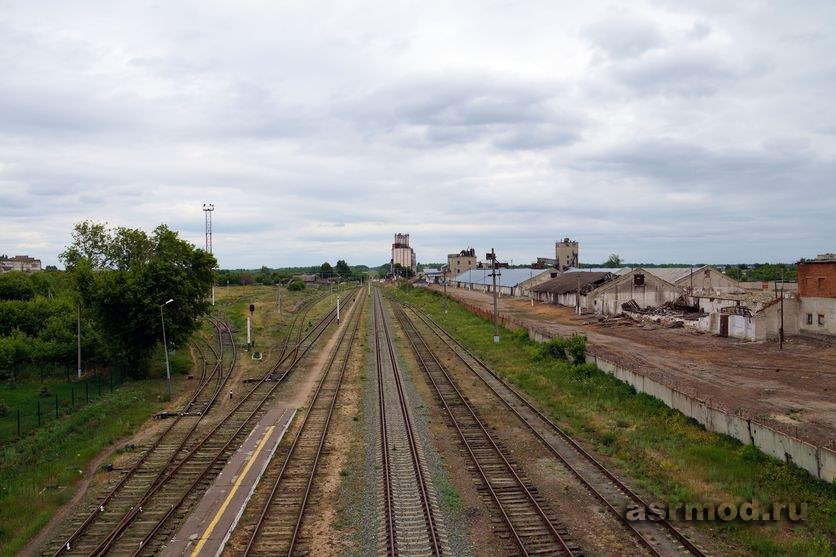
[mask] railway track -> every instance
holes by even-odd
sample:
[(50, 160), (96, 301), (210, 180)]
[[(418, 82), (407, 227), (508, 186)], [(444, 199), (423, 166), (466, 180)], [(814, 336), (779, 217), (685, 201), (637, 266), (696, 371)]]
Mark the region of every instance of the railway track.
[[(143, 482), (129, 490), (121, 489), (123, 505), (103, 504), (89, 516), (89, 520), (55, 554), (98, 555), (108, 553), (137, 555), (147, 553), (151, 546), (161, 545), (200, 494), (220, 470), (228, 457), (237, 447), (263, 412), (265, 404), (272, 399), (275, 390), (291, 372), (335, 317), (335, 311), (330, 311), (291, 349), (278, 362), (209, 432), (193, 435), (198, 424), (184, 425), (190, 421), (177, 418), (166, 431), (187, 430), (178, 437), (163, 435), (146, 452), (147, 460), (160, 460), (162, 454), (169, 453), (169, 457), (157, 466), (151, 480)], [(136, 466), (126, 474), (135, 477), (138, 471)], [(287, 364), (279, 374), (283, 363)]]
[(411, 313), (423, 322), (427, 330), (471, 373), (480, 379), (482, 384), (545, 446), (547, 450), (569, 470), (581, 483), (621, 524), (629, 534), (651, 554), (656, 556), (685, 555), (705, 556), (703, 551), (667, 520), (628, 521), (623, 512), (629, 507), (642, 507), (651, 516), (651, 506), (531, 403), (519, 392), (426, 314), (414, 308), (409, 308)]
[[(163, 476), (166, 470), (176, 463), (188, 448), (188, 442), (201, 420), (189, 417), (194, 415), (201, 417), (210, 409), (233, 370), (235, 361), (235, 345), (230, 328), (226, 323), (213, 319), (213, 326), (218, 336), (218, 346), (217, 351), (210, 343), (205, 344), (216, 360), (210, 372), (207, 373), (208, 360), (206, 351), (199, 349), (203, 363), (201, 376), (192, 394), (181, 411), (175, 413), (164, 430), (150, 445), (131, 468), (127, 470), (104, 498), (100, 500), (94, 508), (73, 526), (73, 532), (58, 545), (53, 544), (49, 552), (55, 555), (87, 555), (95, 546), (95, 540), (107, 531), (107, 517), (121, 515), (130, 511), (138, 495), (151, 489)], [(224, 357), (227, 346), (232, 350), (229, 366), (225, 368)]]
[(365, 301), (365, 291), (361, 289), (358, 300), (354, 303), (349, 322), (344, 327), (331, 353), (323, 375), (318, 383), (308, 410), (291, 443), (279, 448), (269, 464), (253, 496), (249, 508), (260, 510), (249, 534), (247, 544), (240, 555), (293, 555), (300, 543), (301, 528), (327, 438), (334, 410), (337, 404), (345, 372), (349, 362)]
[(520, 555), (541, 555), (582, 556), (582, 551), (571, 539), (565, 528), (560, 525), (554, 512), (510, 456), (508, 451), (491, 435), (484, 422), (459, 389), (446, 368), (435, 355), (422, 334), (414, 325), (401, 307), (395, 306), (396, 315), (420, 365), (458, 435), (477, 477), (481, 480), (481, 491), (493, 504), (513, 546), (511, 550)]
[(375, 289), (373, 297), (374, 346), (377, 375), (382, 489), (380, 494), (383, 519), (379, 533), (381, 554), (392, 556), (439, 556), (450, 552), (442, 529), (436, 494), (430, 482), (415, 432), (401, 373), (394, 349), (390, 328), (379, 289)]

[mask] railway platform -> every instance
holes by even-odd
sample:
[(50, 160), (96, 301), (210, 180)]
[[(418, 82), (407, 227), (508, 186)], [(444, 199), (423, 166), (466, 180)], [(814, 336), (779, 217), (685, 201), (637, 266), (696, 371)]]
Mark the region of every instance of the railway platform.
[(291, 422), (296, 410), (291, 408), (276, 407), (267, 412), (241, 446), (233, 455), (195, 509), (174, 537), (161, 552), (163, 557), (198, 556), (213, 556), (219, 554), (241, 515), (252, 493)]

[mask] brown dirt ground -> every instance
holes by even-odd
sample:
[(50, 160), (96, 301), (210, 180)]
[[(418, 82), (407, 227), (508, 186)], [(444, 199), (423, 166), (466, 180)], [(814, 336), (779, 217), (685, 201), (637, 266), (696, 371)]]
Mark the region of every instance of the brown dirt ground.
[[(700, 333), (687, 329), (672, 329), (633, 323), (625, 319), (598, 320), (592, 315), (577, 316), (572, 308), (548, 304), (531, 305), (528, 299), (501, 297), (498, 303), (500, 315), (547, 333), (563, 335), (579, 333), (587, 336), (590, 354), (595, 354), (708, 402), (712, 405), (751, 418), (755, 417), (773, 427), (817, 445), (836, 446), (836, 344), (795, 337), (788, 338), (781, 351), (775, 342), (748, 342)], [(461, 289), (448, 289), (448, 295), (486, 310), (492, 310), (492, 298), (487, 294)]]
[[(351, 532), (334, 528), (338, 517), (337, 505), (338, 490), (343, 479), (342, 472), (346, 465), (351, 450), (360, 450), (357, 446), (352, 447), (353, 418), (357, 415), (358, 407), (362, 402), (363, 384), (360, 378), (365, 360), (365, 315), (362, 315), (352, 351), (326, 441), (325, 454), (319, 465), (319, 469), (314, 489), (314, 500), (307, 510), (301, 533), (310, 555), (325, 556), (333, 556), (344, 555), (352, 545)], [(362, 306), (358, 304), (353, 311), (362, 311), (365, 307), (365, 301)], [(346, 324), (351, 320), (345, 318)]]

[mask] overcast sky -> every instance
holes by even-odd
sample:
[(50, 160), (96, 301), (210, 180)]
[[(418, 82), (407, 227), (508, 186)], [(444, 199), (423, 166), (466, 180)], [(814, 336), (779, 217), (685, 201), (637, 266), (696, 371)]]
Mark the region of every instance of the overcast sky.
[(458, 1), (151, 2), (0, 0), (0, 253), (33, 255), (52, 265), (71, 238), (72, 224), (86, 219), (149, 230), (164, 222), (196, 245), (203, 247), (203, 203), (214, 203), (214, 251), (222, 268), (305, 265), (345, 259), (351, 264), (388, 263), (394, 233), (409, 233), (420, 262), (442, 262), (448, 253), (471, 246), (520, 263), (554, 255), (554, 241), (568, 236), (579, 241), (582, 262), (602, 261), (612, 252), (631, 262), (716, 262), (792, 261), (836, 249), (836, 5), (832, 0), (796, 2), (734, 1), (679, 2)]

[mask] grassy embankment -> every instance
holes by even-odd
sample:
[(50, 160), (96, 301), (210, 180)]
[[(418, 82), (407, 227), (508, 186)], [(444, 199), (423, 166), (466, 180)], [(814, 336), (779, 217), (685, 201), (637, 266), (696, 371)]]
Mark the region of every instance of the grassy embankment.
[(161, 398), (165, 396), (165, 383), (156, 380), (129, 382), (61, 419), (51, 421), (23, 439), (3, 447), (0, 465), (0, 555), (15, 555), (50, 519), (60, 507), (72, 498), (75, 486), (82, 478), (81, 472), (102, 451), (122, 438), (135, 432), (150, 415), (162, 408)]
[(817, 556), (832, 555), (831, 541), (836, 531), (836, 487), (812, 478), (806, 471), (765, 456), (752, 446), (746, 446), (729, 437), (708, 432), (698, 423), (645, 394), (637, 394), (633, 388), (590, 365), (574, 365), (542, 355), (538, 345), (528, 340), (527, 335), (501, 330), (502, 339), (499, 345), (492, 343), (493, 325), (451, 301), (445, 316), (443, 298), (435, 292), (416, 290), (395, 293), (399, 298), (424, 309), (465, 344), (471, 347), (494, 369), (525, 392), (563, 428), (595, 449), (609, 465), (634, 479), (631, 484), (651, 500), (676, 505), (695, 502), (740, 504), (745, 501), (759, 502), (762, 509), (775, 502), (807, 503), (807, 519), (798, 522), (782, 521), (761, 523), (736, 520), (694, 523), (743, 554)]
[[(97, 383), (89, 386), (90, 404), (86, 403), (86, 390), (82, 384), (75, 384), (76, 408), (67, 414), (64, 399), (70, 400), (70, 384), (65, 381), (45, 381), (53, 397), (41, 399), (43, 419), (40, 429), (28, 423), (22, 439), (0, 445), (0, 556), (18, 554), (24, 546), (74, 494), (84, 469), (103, 451), (121, 439), (136, 433), (151, 415), (165, 407), (166, 392), (164, 359), (161, 346), (152, 358), (153, 363), (147, 380), (126, 382), (110, 393), (109, 381), (103, 381), (100, 396)], [(250, 300), (265, 306), (275, 303), (276, 289), (267, 287), (232, 287), (219, 295), (215, 309), (218, 315), (229, 318), (238, 325), (243, 324)], [(38, 380), (17, 383), (14, 389), (0, 386), (0, 399), (14, 412), (21, 405), (35, 405), (42, 385)], [(175, 393), (194, 386), (182, 379), (193, 367), (189, 350), (184, 347), (171, 356), (171, 369)], [(289, 313), (304, 293), (290, 293), (282, 289), (282, 308)], [(58, 420), (54, 417), (54, 394), (58, 394), (62, 405)], [(205, 324), (201, 332), (207, 338), (212, 335), (210, 326)], [(7, 419), (3, 427), (16, 428), (15, 420)], [(280, 324), (272, 323), (267, 332), (275, 332)]]

